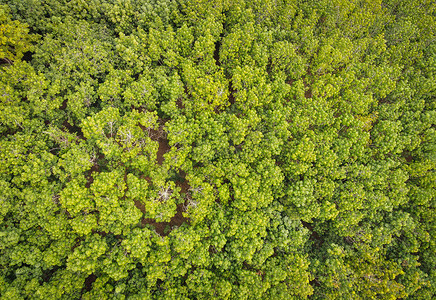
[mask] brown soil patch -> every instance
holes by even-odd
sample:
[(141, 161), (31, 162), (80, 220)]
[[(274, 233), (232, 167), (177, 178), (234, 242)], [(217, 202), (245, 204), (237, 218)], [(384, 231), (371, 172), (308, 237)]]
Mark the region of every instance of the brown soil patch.
[(159, 165), (162, 165), (164, 159), (163, 155), (170, 150), (170, 147), (168, 143), (167, 134), (164, 129), (164, 125), (166, 121), (166, 120), (159, 118), (159, 124), (160, 124), (157, 130), (151, 128), (147, 128), (141, 125), (140, 126), (143, 131), (147, 131), (149, 136), (153, 141), (157, 141), (159, 145), (158, 151), (157, 154), (157, 161)]
[(88, 172), (87, 181), (85, 185), (86, 188), (90, 188), (90, 185), (93, 183), (94, 179), (92, 175), (93, 172), (98, 172), (99, 168), (99, 166), (95, 164), (94, 164)]
[(185, 211), (185, 206), (184, 204), (180, 204), (178, 205), (177, 206), (177, 211), (176, 213), (170, 221), (169, 224), (170, 228), (175, 227), (179, 227), (184, 223), (188, 221), (188, 219), (183, 216), (183, 212)]
[(308, 283), (312, 286), (320, 287), (321, 285), (317, 277), (316, 277)]
[(141, 175), (140, 176), (141, 179), (145, 179), (150, 185), (151, 183), (151, 177), (147, 176)]
[[(88, 172), (87, 177), (87, 182), (85, 185), (86, 188), (90, 188), (90, 185), (93, 183), (94, 179), (92, 175), (93, 172), (100, 172), (100, 167), (97, 162), (97, 160), (95, 160), (94, 164)], [(98, 159), (102, 159), (104, 157), (103, 154), (99, 154), (98, 157)]]
[(181, 189), (180, 193), (182, 193), (187, 194), (190, 188), (191, 188), (187, 180), (186, 179), (186, 173), (184, 171), (180, 171), (180, 175), (183, 179), (183, 181), (178, 181), (176, 182), (176, 186), (179, 186)]
[[(183, 102), (181, 97), (179, 97), (176, 102), (177, 107), (180, 109), (185, 109), (185, 106)], [(185, 87), (185, 94), (187, 94), (187, 90)]]
[(58, 108), (61, 110), (65, 110), (67, 107), (67, 99), (65, 99), (62, 103), (60, 107)]
[(404, 152), (402, 153), (404, 154), (402, 154), (406, 161), (409, 163), (413, 161), (413, 157), (410, 152), (406, 151)]
[[(305, 98), (312, 98), (313, 96), (312, 91), (309, 84), (306, 81), (306, 79), (303, 79), (303, 81), (305, 89), (305, 95), (304, 93)], [(290, 85), (294, 85), (292, 84), (297, 80), (292, 79), (288, 79), (290, 80), (286, 81), (286, 84)]]
[(213, 57), (215, 61), (215, 63), (217, 66), (221, 66), (219, 54), (221, 46), (221, 40), (219, 40), (215, 42), (214, 52), (213, 53)]
[[(178, 204), (176, 214), (171, 218), (170, 222), (157, 222), (156, 220), (149, 218), (143, 218), (141, 221), (141, 225), (144, 226), (147, 224), (151, 225), (159, 235), (163, 236), (167, 236), (174, 227), (180, 227), (184, 223), (189, 220), (183, 216), (184, 209), (185, 205), (183, 204)], [(145, 209), (144, 205), (138, 201), (135, 201), (135, 206), (139, 209), (144, 213)], [(167, 228), (167, 231), (164, 230)]]
[(85, 280), (85, 291), (91, 291), (92, 285), (95, 281), (97, 278), (98, 277), (94, 274), (92, 274), (88, 276)]
[[(141, 225), (144, 226), (147, 224), (151, 225), (156, 231), (156, 232), (162, 236), (168, 235), (172, 228), (181, 226), (184, 222), (189, 222), (189, 219), (183, 216), (183, 211), (184, 213), (187, 200), (187, 195), (189, 191), (190, 187), (188, 181), (185, 179), (186, 173), (181, 170), (180, 174), (183, 180), (176, 182), (176, 186), (180, 187), (181, 191), (179, 192), (185, 195), (185, 202), (177, 205), (176, 214), (171, 218), (170, 222), (157, 222), (156, 220), (149, 218), (143, 218), (141, 221)], [(135, 205), (142, 213), (146, 214), (145, 205), (139, 201), (135, 200)], [(150, 182), (150, 177), (145, 177), (146, 180)], [(168, 227), (169, 230), (166, 231), (164, 230)]]
[(309, 89), (308, 88), (305, 92), (305, 98), (312, 98), (312, 91)]
[(230, 104), (233, 105), (235, 103), (235, 99), (234, 95), (235, 91), (233, 88), (232, 81), (230, 81), (229, 84), (229, 94), (228, 99)]
[(159, 165), (163, 165), (162, 164), (164, 160), (164, 156), (163, 155), (169, 151), (170, 151), (170, 147), (167, 139), (159, 139), (158, 144), (159, 142), (159, 146), (157, 154), (157, 161)]
[(312, 92), (312, 91), (309, 85), (306, 81), (307, 80), (303, 80), (305, 88), (305, 98), (311, 98), (313, 97)]
[(309, 230), (311, 234), (310, 239), (311, 240), (319, 244), (320, 247), (323, 244), (324, 240), (319, 235), (315, 230), (314, 232), (313, 226), (311, 224), (304, 221), (301, 221), (302, 225)]
[(141, 220), (141, 225), (144, 226), (147, 224), (151, 225), (159, 235), (164, 236), (165, 236), (170, 232), (165, 232), (165, 230), (166, 226), (170, 223), (166, 222), (157, 222), (153, 219), (145, 218)]
[(288, 79), (286, 82), (285, 80), (286, 84), (290, 85), (294, 85), (293, 84), (295, 81), (295, 79)]
[(84, 137), (82, 131), (80, 127), (76, 125), (72, 125), (66, 120), (64, 120), (62, 124), (67, 131), (76, 135), (76, 140), (82, 139), (83, 141), (84, 139)]
[(92, 232), (101, 236), (102, 237), (106, 237), (108, 233), (103, 231), (97, 231), (93, 230)]
[(134, 200), (134, 203), (137, 208), (143, 213), (147, 212), (145, 210), (145, 205), (138, 200)]

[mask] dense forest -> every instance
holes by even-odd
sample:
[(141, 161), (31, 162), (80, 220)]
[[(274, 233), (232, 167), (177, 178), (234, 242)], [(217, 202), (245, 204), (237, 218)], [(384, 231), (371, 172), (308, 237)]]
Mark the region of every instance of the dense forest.
[(435, 211), (436, 185), (436, 2), (427, 0), (109, 0), (0, 0), (0, 299), (430, 299), (436, 297)]

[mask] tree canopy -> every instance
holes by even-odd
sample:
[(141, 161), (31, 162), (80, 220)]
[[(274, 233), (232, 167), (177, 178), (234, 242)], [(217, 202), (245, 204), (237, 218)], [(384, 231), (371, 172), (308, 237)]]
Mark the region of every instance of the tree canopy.
[(279, 0), (176, 0), (0, 0), (0, 299), (434, 299), (436, 292), (436, 228), (435, 223), (436, 171), (436, 4), (429, 0)]

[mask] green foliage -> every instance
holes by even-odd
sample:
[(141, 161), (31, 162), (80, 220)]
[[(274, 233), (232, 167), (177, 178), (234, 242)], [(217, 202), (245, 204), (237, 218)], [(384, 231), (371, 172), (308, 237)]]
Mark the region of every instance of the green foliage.
[(436, 101), (435, 1), (419, 0), (252, 1), (149, 0), (0, 0), (0, 299), (433, 299), (436, 286), (434, 204), (436, 197)]

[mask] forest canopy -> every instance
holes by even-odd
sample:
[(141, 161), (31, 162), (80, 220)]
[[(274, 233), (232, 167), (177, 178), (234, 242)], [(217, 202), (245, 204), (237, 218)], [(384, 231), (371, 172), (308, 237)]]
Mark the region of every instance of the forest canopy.
[(436, 292), (435, 209), (436, 189), (436, 3), (430, 0), (215, 0), (0, 0), (0, 299), (433, 299)]

